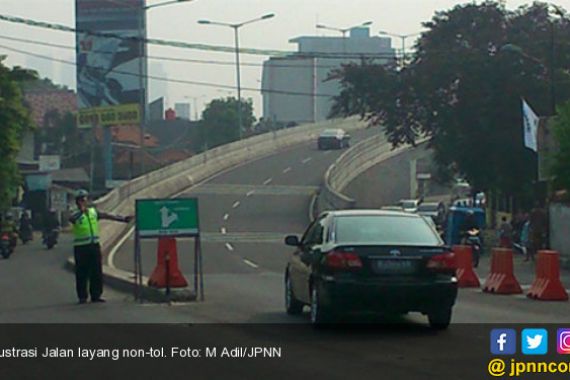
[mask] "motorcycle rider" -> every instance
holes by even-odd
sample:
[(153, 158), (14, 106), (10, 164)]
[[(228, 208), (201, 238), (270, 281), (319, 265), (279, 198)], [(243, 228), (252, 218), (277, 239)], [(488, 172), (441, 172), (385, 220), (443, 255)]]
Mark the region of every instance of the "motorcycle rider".
[(43, 236), (43, 240), (45, 243), (45, 241), (51, 232), (51, 231), (59, 229), (60, 225), (60, 223), (55, 209), (51, 208), (48, 211), (44, 220)]
[(460, 232), (461, 236), (465, 236), (467, 232), (473, 229), (475, 229), (479, 230), (479, 224), (475, 216), (475, 212), (472, 210), (468, 210), (466, 216), (463, 221), (461, 225)]
[(16, 247), (17, 243), (17, 229), (13, 214), (10, 210), (4, 213), (4, 216), (0, 228), (0, 233), (2, 234), (6, 233), (10, 235), (10, 245), (12, 249)]
[(33, 230), (30, 217), (26, 211), (24, 211), (20, 219), (19, 224), (19, 233), (22, 240), (24, 240), (24, 237), (29, 236), (29, 240), (33, 240)]

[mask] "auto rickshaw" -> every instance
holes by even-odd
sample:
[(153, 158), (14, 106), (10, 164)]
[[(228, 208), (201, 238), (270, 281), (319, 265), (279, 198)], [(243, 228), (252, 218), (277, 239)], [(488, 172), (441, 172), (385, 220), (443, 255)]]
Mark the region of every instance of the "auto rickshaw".
[(466, 207), (454, 206), (449, 208), (446, 221), (447, 221), (444, 236), (445, 244), (452, 245), (461, 244), (462, 237), (461, 234), (461, 229), (469, 211), (473, 212), (480, 229), (485, 229), (486, 219), (485, 212), (483, 209), (474, 207)]

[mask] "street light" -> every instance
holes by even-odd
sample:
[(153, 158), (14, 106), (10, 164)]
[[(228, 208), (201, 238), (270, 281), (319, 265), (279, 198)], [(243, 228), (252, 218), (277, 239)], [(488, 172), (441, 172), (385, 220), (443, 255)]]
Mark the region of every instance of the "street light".
[(275, 15), (272, 13), (256, 18), (244, 22), (238, 23), (229, 23), (206, 20), (199, 20), (198, 23), (204, 25), (210, 25), (230, 27), (234, 29), (235, 42), (236, 62), (236, 70), (237, 92), (237, 101), (238, 123), (238, 127), (239, 139), (242, 140), (242, 118), (241, 95), (241, 87), (240, 66), (239, 43), (239, 34), (238, 30), (243, 26), (259, 21), (266, 20), (274, 17)]
[[(146, 62), (146, 51), (145, 47), (146, 41), (145, 29), (146, 21), (146, 13), (149, 9), (180, 3), (190, 2), (194, 0), (171, 0), (160, 3), (145, 5), (145, 0), (143, 0), (143, 5), (140, 9), (140, 13), (138, 29), (139, 29), (139, 47), (141, 55), (139, 61), (139, 74), (140, 72), (139, 81), (140, 93), (139, 97), (140, 117), (140, 136), (141, 152), (144, 152), (144, 148), (145, 132), (147, 114), (146, 109), (146, 86), (144, 72), (145, 74), (144, 66)], [(141, 156), (141, 175), (145, 173), (144, 158), (144, 153)]]
[(343, 54), (347, 53), (346, 52), (346, 35), (351, 29), (359, 27), (368, 26), (372, 24), (374, 22), (370, 21), (366, 21), (358, 25), (355, 25), (351, 27), (346, 28), (342, 28), (332, 27), (325, 25), (321, 24), (317, 24), (316, 27), (317, 29), (321, 29), (334, 31), (339, 32), (342, 34), (343, 42)]
[(391, 33), (384, 31), (379, 31), (378, 34), (380, 35), (393, 37), (400, 38), (402, 43), (402, 55), (401, 68), (403, 69), (405, 66), (406, 55), (405, 48), (405, 42), (407, 38), (414, 37), (419, 35), (422, 33), (416, 33), (401, 35), (403, 34), (397, 34)]
[(346, 39), (346, 36), (347, 32), (354, 28), (371, 25), (374, 22), (370, 21), (366, 21), (358, 25), (355, 25), (351, 27), (346, 28), (342, 28), (332, 27), (325, 25), (321, 24), (317, 24), (316, 27), (318, 29), (323, 29), (327, 30), (336, 31), (342, 33), (342, 37)]

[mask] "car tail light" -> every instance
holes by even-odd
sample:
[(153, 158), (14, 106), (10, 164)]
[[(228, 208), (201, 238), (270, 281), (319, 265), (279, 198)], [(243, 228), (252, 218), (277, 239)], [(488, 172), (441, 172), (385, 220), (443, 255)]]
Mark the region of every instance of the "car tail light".
[(333, 251), (327, 254), (325, 262), (326, 266), (332, 269), (348, 270), (361, 269), (363, 266), (362, 262), (360, 258), (357, 254), (351, 252), (337, 251)]
[(442, 254), (436, 255), (430, 258), (427, 264), (427, 268), (437, 272), (452, 273), (456, 271), (457, 267), (455, 254), (452, 252), (447, 252)]

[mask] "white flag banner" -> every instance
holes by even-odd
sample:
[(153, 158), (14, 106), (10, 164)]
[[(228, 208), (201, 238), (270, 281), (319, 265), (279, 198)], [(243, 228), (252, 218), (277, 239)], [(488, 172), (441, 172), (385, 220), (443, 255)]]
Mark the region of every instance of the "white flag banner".
[(530, 107), (523, 98), (522, 103), (523, 122), (524, 140), (525, 147), (526, 147), (536, 152), (538, 151), (537, 140), (537, 135), (539, 123), (539, 118)]

